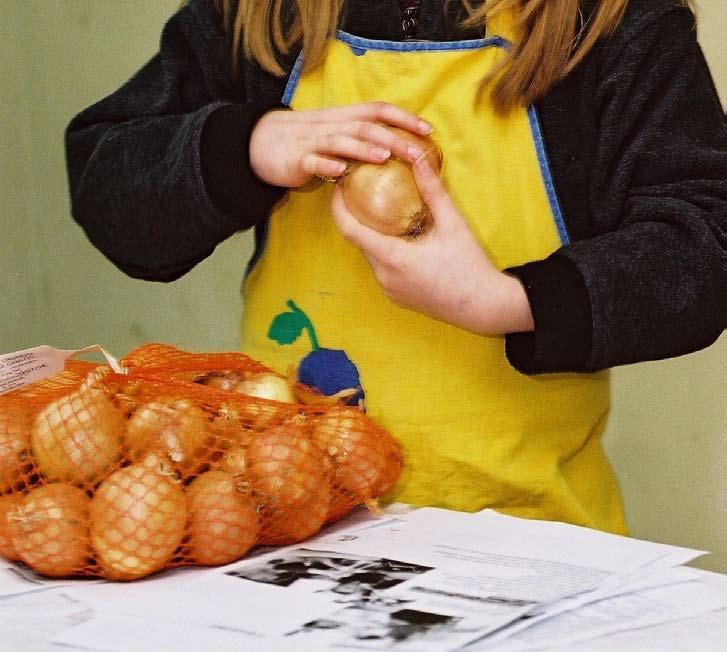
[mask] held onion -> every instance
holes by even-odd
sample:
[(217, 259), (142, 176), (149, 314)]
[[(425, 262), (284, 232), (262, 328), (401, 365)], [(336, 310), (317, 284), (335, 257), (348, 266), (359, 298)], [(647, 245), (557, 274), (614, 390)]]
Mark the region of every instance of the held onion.
[(160, 570), (170, 561), (183, 537), (187, 518), (187, 507), (186, 496), (169, 463), (156, 455), (149, 455), (142, 462), (116, 471), (102, 482), (91, 501), (90, 513), (92, 545), (96, 552), (99, 565), (105, 577), (118, 580), (135, 580)]
[[(410, 163), (392, 156), (382, 164), (362, 163), (353, 163), (348, 172), (338, 183), (342, 191), (345, 204), (349, 211), (362, 223), (386, 235), (415, 237), (424, 234), (432, 225), (432, 216), (421, 196)], [(441, 170), (443, 158), (440, 149), (432, 138), (416, 135), (404, 130), (392, 127), (387, 128), (411, 142), (423, 150), (429, 163), (438, 174)]]
[(105, 391), (94, 387), (75, 391), (46, 406), (35, 418), (31, 432), (31, 448), (37, 466), (46, 480), (67, 482), (83, 487), (93, 487), (113, 469), (121, 457), (121, 435), (126, 423), (119, 409), (114, 405)]
[(202, 565), (222, 565), (237, 560), (243, 556), (255, 545), (259, 530), (258, 504), (253, 497), (249, 483), (242, 478), (220, 471), (213, 470), (199, 475), (187, 488), (189, 527), (190, 536), (188, 546), (191, 562)]
[(76, 487), (58, 483), (51, 483), (32, 490), (22, 499), (18, 513), (9, 515), (13, 535), (12, 540), (17, 556), (36, 572), (52, 577), (62, 577), (80, 574), (86, 569), (91, 552), (89, 541), (89, 499), (85, 492)]

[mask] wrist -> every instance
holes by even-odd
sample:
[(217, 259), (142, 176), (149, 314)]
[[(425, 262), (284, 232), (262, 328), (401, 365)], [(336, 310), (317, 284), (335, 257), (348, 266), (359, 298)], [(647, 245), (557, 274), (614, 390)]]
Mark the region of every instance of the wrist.
[(272, 185), (276, 185), (268, 175), (270, 151), (273, 144), (272, 139), (269, 134), (271, 122), (275, 120), (274, 114), (279, 113), (288, 109), (281, 107), (277, 107), (261, 115), (255, 123), (251, 132), (249, 144), (249, 154), (250, 167), (253, 173), (261, 180)]
[(524, 287), (517, 277), (490, 269), (479, 281), (472, 281), (467, 296), (459, 298), (452, 311), (456, 318), (447, 321), (483, 336), (498, 336), (514, 333), (528, 332), (534, 330), (534, 321), (529, 301)]
[(518, 278), (509, 274), (500, 272), (502, 311), (502, 334), (528, 332), (533, 331), (535, 326), (531, 307), (524, 286)]
[(472, 316), (471, 330), (482, 335), (491, 336), (505, 335), (511, 333), (527, 332), (534, 330), (533, 316), (525, 290), (521, 282), (515, 277), (502, 272), (492, 274), (476, 287), (477, 301), (472, 304), (475, 309)]

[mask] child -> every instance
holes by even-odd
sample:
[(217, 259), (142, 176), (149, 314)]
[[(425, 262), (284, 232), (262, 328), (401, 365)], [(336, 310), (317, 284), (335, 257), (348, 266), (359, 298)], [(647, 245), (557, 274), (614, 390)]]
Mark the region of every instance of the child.
[[(245, 352), (279, 369), (298, 364), (301, 379), (328, 393), (355, 386), (370, 415), (400, 439), (405, 453), (405, 473), (388, 499), (465, 510), (494, 509), (520, 516), (561, 520), (623, 533), (625, 528), (618, 488), (599, 442), (609, 410), (609, 367), (688, 353), (714, 343), (727, 323), (727, 132), (716, 92), (696, 39), (693, 13), (679, 0), (540, 0), (440, 1), (246, 0), (191, 0), (166, 24), (159, 53), (120, 90), (75, 117), (67, 131), (67, 155), (74, 216), (94, 244), (128, 275), (168, 282), (186, 273), (235, 231), (255, 227), (257, 249), (245, 278), (242, 345)], [(343, 175), (348, 161), (383, 162), (391, 156), (409, 161), (435, 222), (431, 231), (414, 240), (380, 235), (353, 219), (339, 191), (317, 179)], [(440, 180), (409, 142), (385, 126), (435, 136), (446, 163)]]

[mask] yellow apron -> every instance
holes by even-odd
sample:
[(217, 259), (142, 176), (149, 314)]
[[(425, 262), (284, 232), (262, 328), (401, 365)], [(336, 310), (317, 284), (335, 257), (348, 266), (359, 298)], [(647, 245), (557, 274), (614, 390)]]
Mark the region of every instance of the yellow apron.
[[(298, 366), (327, 394), (360, 380), (368, 414), (402, 442), (406, 470), (387, 500), (470, 511), (492, 508), (511, 515), (564, 521), (621, 533), (626, 532), (618, 488), (599, 441), (609, 412), (609, 373), (524, 376), (508, 365), (504, 352), (504, 337), (482, 337), (394, 305), (382, 292), (361, 252), (341, 237), (330, 215), (331, 185), (314, 184), (290, 194), (273, 210), (262, 245), (250, 265), (244, 285), (243, 351), (285, 373), (290, 364)], [(499, 60), (508, 35), (505, 28), (485, 39), (451, 42), (394, 42), (362, 39), (339, 31), (322, 66), (302, 76), (300, 60), (294, 69), (283, 101), (300, 111), (377, 100), (398, 104), (430, 121), (445, 155), (444, 182), (482, 246), (500, 269), (547, 257), (568, 238), (554, 191), (535, 109), (519, 110), (504, 118), (496, 115), (488, 99), (476, 105), (476, 92), (483, 75)]]

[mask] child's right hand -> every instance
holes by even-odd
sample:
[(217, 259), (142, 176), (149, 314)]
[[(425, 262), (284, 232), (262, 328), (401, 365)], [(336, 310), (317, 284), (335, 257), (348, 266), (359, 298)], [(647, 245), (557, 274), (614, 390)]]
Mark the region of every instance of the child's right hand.
[(397, 106), (382, 101), (317, 110), (299, 111), (277, 110), (269, 112), (259, 120), (252, 133), (249, 152), (252, 169), (262, 180), (272, 185), (295, 188), (304, 185), (314, 177), (339, 177), (346, 171), (346, 161), (354, 160), (372, 163), (383, 163), (392, 155), (413, 162), (424, 153), (405, 139), (386, 129), (383, 125), (399, 127), (415, 134), (426, 135), (432, 132), (431, 126), (417, 116)]

